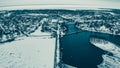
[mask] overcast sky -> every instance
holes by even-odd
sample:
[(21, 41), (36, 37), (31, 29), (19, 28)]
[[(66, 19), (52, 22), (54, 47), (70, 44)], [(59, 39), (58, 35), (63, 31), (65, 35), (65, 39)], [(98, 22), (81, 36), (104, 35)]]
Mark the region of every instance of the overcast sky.
[(114, 8), (115, 7), (119, 8), (120, 6), (120, 0), (0, 0), (0, 6), (8, 6), (12, 5), (10, 6), (19, 5), (24, 5), (37, 4), (41, 4), (39, 5), (43, 4), (42, 5), (47, 4), (51, 5), (52, 4), (67, 5), (73, 4), (76, 5), (74, 4), (80, 5), (93, 6), (99, 6), (104, 8), (105, 6), (105, 8), (108, 7)]

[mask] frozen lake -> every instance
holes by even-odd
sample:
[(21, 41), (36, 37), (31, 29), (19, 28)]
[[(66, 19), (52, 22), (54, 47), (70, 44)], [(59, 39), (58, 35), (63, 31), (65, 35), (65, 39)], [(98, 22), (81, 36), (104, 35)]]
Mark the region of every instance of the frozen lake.
[[(54, 66), (54, 58), (55, 42), (55, 38), (50, 38), (50, 34), (46, 33), (42, 33), (41, 34), (40, 29), (38, 29), (35, 33), (31, 34), (35, 36), (35, 35), (37, 36), (38, 34), (40, 35), (37, 37), (31, 37), (33, 36), (29, 37), (23, 37), (16, 39), (17, 40), (9, 43), (1, 44), (0, 45), (0, 68), (53, 68)], [(44, 36), (40, 36), (41, 35), (46, 35)]]

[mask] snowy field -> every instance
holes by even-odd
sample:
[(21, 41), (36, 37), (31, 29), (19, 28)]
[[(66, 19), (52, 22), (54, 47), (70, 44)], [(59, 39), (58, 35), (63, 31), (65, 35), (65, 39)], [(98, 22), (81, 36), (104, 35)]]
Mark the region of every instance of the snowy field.
[[(39, 29), (34, 32), (36, 33), (30, 34), (35, 36), (25, 37), (17, 38), (16, 41), (10, 42), (11, 43), (0, 44), (0, 68), (53, 68), (54, 66), (54, 58), (55, 42), (55, 38), (50, 38), (50, 34), (48, 33), (44, 33), (40, 32), (40, 27)], [(38, 37), (33, 37), (36, 36)], [(43, 36), (44, 35), (46, 36)]]

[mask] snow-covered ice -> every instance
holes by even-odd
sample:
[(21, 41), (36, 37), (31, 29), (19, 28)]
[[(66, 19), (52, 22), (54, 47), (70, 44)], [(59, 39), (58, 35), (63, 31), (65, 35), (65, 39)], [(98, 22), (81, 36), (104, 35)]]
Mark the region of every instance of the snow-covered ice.
[[(47, 33), (44, 33), (40, 32), (40, 27), (39, 29), (35, 31), (36, 32), (30, 35), (40, 35), (36, 37), (32, 36), (33, 37), (29, 36), (31, 37), (23, 37), (16, 39), (17, 40), (9, 43), (0, 44), (0, 68), (53, 68), (54, 66), (54, 58), (55, 42), (55, 38), (48, 38), (51, 36), (46, 36), (51, 34)], [(45, 36), (39, 36), (41, 35), (47, 35)]]

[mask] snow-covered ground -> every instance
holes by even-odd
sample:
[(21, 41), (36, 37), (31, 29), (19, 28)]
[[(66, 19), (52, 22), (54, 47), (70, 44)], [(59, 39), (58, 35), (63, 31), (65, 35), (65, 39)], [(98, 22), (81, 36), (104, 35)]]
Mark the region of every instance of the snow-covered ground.
[[(94, 38), (94, 42), (92, 39), (91, 42), (92, 43), (96, 46), (102, 49), (110, 52), (113, 53), (113, 56), (108, 55), (106, 54), (102, 56), (104, 60), (100, 65), (97, 66), (100, 68), (120, 68), (120, 47), (119, 47), (116, 45), (108, 41), (102, 39)], [(95, 42), (95, 40), (96, 40), (96, 41)]]
[[(17, 38), (16, 41), (15, 41), (8, 43), (0, 44), (0, 68), (53, 68), (54, 66), (54, 58), (55, 42), (55, 38), (50, 38), (50, 34), (48, 33), (44, 33), (40, 32), (40, 28), (37, 30), (32, 34), (30, 35), (34, 35), (34, 36), (26, 37)], [(37, 36), (35, 37), (34, 37), (35, 35)], [(44, 35), (46, 36), (41, 36)]]

